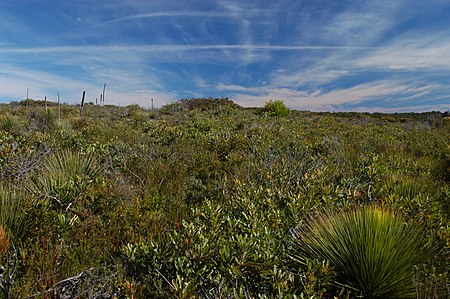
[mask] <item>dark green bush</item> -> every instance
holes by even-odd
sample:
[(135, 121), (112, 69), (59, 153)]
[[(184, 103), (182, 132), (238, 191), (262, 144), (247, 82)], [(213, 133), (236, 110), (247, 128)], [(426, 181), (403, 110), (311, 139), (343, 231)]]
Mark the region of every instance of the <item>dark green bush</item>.
[(180, 105), (184, 108), (188, 110), (192, 110), (196, 109), (204, 111), (211, 110), (217, 110), (226, 107), (238, 108), (240, 106), (236, 104), (231, 100), (227, 98), (214, 98), (210, 97), (208, 98), (197, 98), (183, 99), (179, 101)]

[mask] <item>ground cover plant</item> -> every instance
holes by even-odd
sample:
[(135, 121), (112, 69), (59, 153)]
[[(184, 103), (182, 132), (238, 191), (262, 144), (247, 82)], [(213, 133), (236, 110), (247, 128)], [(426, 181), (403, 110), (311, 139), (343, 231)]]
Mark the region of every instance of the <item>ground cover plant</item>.
[(282, 101), (268, 101), (265, 108), (242, 108), (228, 99), (182, 99), (156, 110), (147, 110), (135, 105), (125, 107), (86, 105), (81, 116), (79, 107), (49, 103), (30, 100), (0, 106), (0, 286), (3, 298), (447, 298), (449, 294), (450, 123), (447, 114), (436, 112), (413, 114), (323, 113), (288, 110)]

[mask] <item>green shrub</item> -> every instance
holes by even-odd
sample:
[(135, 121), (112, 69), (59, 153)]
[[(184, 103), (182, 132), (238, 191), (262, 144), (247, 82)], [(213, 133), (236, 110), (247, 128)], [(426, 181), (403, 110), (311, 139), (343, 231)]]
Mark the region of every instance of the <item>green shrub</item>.
[[(92, 268), (124, 269), (126, 277), (111, 276), (119, 290), (116, 297), (163, 298), (324, 298), (354, 298), (363, 294), (366, 299), (371, 294), (358, 291), (344, 278), (339, 264), (327, 256), (302, 252), (291, 247), (291, 229), (304, 223), (313, 214), (338, 207), (344, 208), (374, 202), (402, 213), (405, 232), (412, 221), (423, 229), (426, 242), (437, 242), (445, 248), (433, 256), (432, 262), (410, 268), (417, 298), (447, 298), (449, 235), (449, 169), (448, 126), (428, 124), (429, 114), (401, 115), (288, 111), (289, 117), (260, 117), (279, 114), (276, 109), (236, 107), (227, 100), (203, 98), (179, 101), (152, 112), (134, 106), (88, 106), (81, 117), (78, 106), (62, 105), (60, 120), (57, 108), (49, 103), (47, 112), (42, 101), (0, 106), (0, 185), (8, 189), (2, 213), (10, 220), (25, 211), (14, 206), (34, 200), (27, 208), (27, 234), (22, 238), (11, 232), (13, 225), (0, 223), (6, 232), (4, 245), (8, 250), (1, 263), (6, 269), (15, 250), (7, 242), (13, 242), (17, 249), (17, 267), (11, 298), (66, 296), (62, 290), (73, 290), (72, 298), (83, 291), (83, 287), (58, 282), (74, 276), (81, 281)], [(348, 247), (350, 252), (364, 252), (357, 241), (342, 237), (342, 242), (334, 242), (339, 249)], [(354, 258), (349, 264), (364, 270), (361, 260)], [(293, 265), (285, 262), (300, 254), (305, 257), (295, 259)], [(326, 230), (329, 237), (338, 230), (334, 228)], [(347, 253), (343, 250), (335, 255), (345, 258)], [(108, 169), (98, 166), (107, 159)], [(399, 298), (394, 291), (385, 296)], [(385, 116), (392, 117), (392, 122), (381, 119)], [(3, 280), (12, 273), (4, 271)], [(335, 219), (339, 212), (328, 216)], [(385, 252), (394, 252), (387, 246)], [(411, 118), (403, 123), (402, 117)], [(33, 193), (24, 192), (28, 187)]]
[[(285, 269), (282, 259), (284, 231), (279, 229), (279, 224), (275, 219), (279, 211), (267, 207), (267, 199), (234, 198), (224, 205), (210, 200), (205, 201), (202, 207), (191, 210), (193, 220), (184, 220), (179, 227), (166, 235), (162, 234), (150, 241), (127, 245), (122, 248), (122, 259), (127, 273), (132, 280), (141, 282), (145, 287), (143, 297), (150, 298), (207, 298), (245, 298), (245, 293), (250, 298), (291, 298), (296, 291), (293, 287), (293, 274)], [(263, 297), (270, 293), (272, 297)]]
[(195, 98), (181, 99), (179, 102), (182, 107), (188, 110), (195, 110), (195, 109), (204, 111), (213, 110), (217, 110), (226, 107), (238, 108), (240, 106), (236, 104), (232, 101), (227, 98), (214, 98), (211, 97), (207, 98)]
[(273, 101), (271, 100), (267, 102), (266, 102), (263, 110), (269, 116), (285, 116), (289, 114), (289, 109), (287, 108), (282, 100), (277, 100)]
[(85, 194), (95, 181), (98, 181), (101, 174), (105, 167), (97, 162), (92, 154), (84, 154), (79, 152), (65, 151), (61, 151), (51, 156), (46, 160), (43, 168), (44, 172), (37, 177), (35, 181), (33, 190), (38, 197), (43, 197), (45, 202), (51, 206), (55, 205), (67, 209)]
[(53, 130), (58, 127), (58, 116), (54, 109), (50, 108), (45, 109), (40, 107), (31, 108), (28, 112), (28, 126), (31, 130), (44, 132)]
[(29, 205), (29, 201), (27, 200), (27, 196), (21, 193), (17, 193), (11, 190), (7, 187), (0, 186), (0, 225), (5, 231), (10, 238), (11, 236), (14, 242), (15, 242), (21, 239), (28, 233), (27, 229), (29, 224), (28, 221), (28, 217), (26, 209)]
[(432, 254), (426, 244), (426, 240), (418, 231), (407, 225), (401, 216), (388, 210), (375, 207), (367, 207), (348, 210), (325, 213), (309, 220), (307, 224), (295, 231), (295, 243), (292, 256), (293, 260), (301, 265), (310, 258), (328, 261), (336, 273), (336, 285), (348, 288), (368, 298), (411, 298), (415, 292), (413, 281), (413, 265), (423, 265)]
[(13, 135), (19, 134), (23, 130), (23, 126), (20, 122), (20, 118), (14, 115), (8, 114), (6, 114), (0, 117), (0, 129), (5, 131)]

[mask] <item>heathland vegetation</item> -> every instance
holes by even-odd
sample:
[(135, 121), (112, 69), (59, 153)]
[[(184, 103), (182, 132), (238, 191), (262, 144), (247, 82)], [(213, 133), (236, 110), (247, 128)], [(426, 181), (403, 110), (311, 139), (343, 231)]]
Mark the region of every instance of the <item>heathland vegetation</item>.
[(3, 298), (448, 298), (450, 233), (449, 224), (450, 192), (450, 122), (447, 113), (434, 112), (415, 114), (321, 113), (288, 110), (281, 101), (269, 101), (264, 108), (243, 108), (227, 99), (189, 99), (176, 102), (156, 110), (147, 110), (134, 105), (125, 107), (86, 105), (82, 111), (76, 106), (52, 104), (29, 100), (0, 106), (0, 287)]

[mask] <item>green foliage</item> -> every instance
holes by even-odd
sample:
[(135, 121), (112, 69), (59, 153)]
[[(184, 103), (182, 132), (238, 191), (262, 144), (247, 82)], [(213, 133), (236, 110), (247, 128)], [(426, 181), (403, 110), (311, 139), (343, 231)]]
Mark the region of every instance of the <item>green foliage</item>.
[(18, 134), (23, 130), (23, 126), (20, 121), (20, 118), (14, 115), (8, 113), (0, 117), (0, 129), (9, 133), (13, 135), (17, 135)]
[(434, 254), (427, 245), (427, 239), (411, 225), (405, 225), (405, 221), (400, 215), (385, 209), (373, 207), (365, 207), (343, 211), (327, 212), (313, 218), (295, 232), (295, 243), (292, 256), (294, 260), (301, 264), (305, 264), (308, 258), (328, 261), (337, 274), (336, 283), (340, 286), (347, 287), (369, 298), (409, 298), (414, 296), (415, 288), (413, 281), (413, 266), (424, 264)]
[(40, 108), (36, 108), (28, 111), (28, 126), (33, 130), (44, 132), (53, 130), (58, 127), (57, 115), (53, 108), (46, 108), (48, 109)]
[(23, 240), (29, 232), (28, 229), (30, 224), (28, 210), (30, 207), (30, 202), (26, 194), (21, 193), (17, 193), (7, 187), (0, 185), (0, 225), (10, 238), (16, 243)]
[(192, 110), (196, 109), (204, 111), (211, 110), (223, 109), (224, 107), (239, 108), (239, 106), (232, 101), (227, 98), (213, 98), (197, 98), (183, 99), (179, 101), (181, 107), (188, 110)]
[[(292, 228), (303, 229), (309, 225), (307, 220), (325, 210), (351, 210), (370, 203), (401, 212), (409, 230), (413, 222), (421, 226), (426, 243), (442, 245), (429, 264), (419, 265), (412, 270), (418, 298), (447, 297), (449, 228), (448, 125), (439, 113), (416, 114), (320, 113), (289, 111), (289, 117), (260, 117), (258, 109), (238, 107), (227, 99), (188, 99), (151, 111), (133, 105), (125, 107), (89, 105), (81, 117), (77, 106), (61, 105), (61, 119), (56, 117), (55, 106), (35, 101), (0, 106), (0, 122), (5, 124), (0, 130), (0, 185), (4, 186), (6, 219), (26, 214), (26, 234), (5, 232), (17, 246), (17, 266), (10, 295), (18, 298), (68, 295), (67, 290), (74, 296), (86, 290), (104, 286), (103, 294), (115, 294), (119, 297), (179, 298), (184, 296), (194, 298), (353, 298), (361, 294), (348, 287), (335, 287), (340, 274), (331, 262), (311, 256), (301, 266), (288, 263), (293, 252), (290, 241)], [(83, 276), (77, 283), (69, 278)]]
[(29, 144), (27, 135), (15, 135), (0, 131), (0, 179), (5, 182), (8, 182), (16, 180), (21, 180), (36, 168), (37, 160), (35, 155), (40, 149), (38, 145), (34, 146), (34, 147)]
[(99, 181), (105, 167), (96, 161), (93, 154), (87, 154), (65, 150), (54, 154), (48, 158), (43, 166), (43, 174), (36, 177), (33, 190), (36, 195), (44, 200), (46, 205), (53, 207), (58, 207), (62, 209), (73, 209), (72, 204), (76, 205), (82, 203), (83, 196), (94, 183)]
[[(236, 198), (225, 204), (218, 204), (211, 201), (206, 201), (202, 207), (192, 210), (193, 220), (183, 221), (180, 228), (171, 232), (166, 239), (157, 239), (147, 242), (124, 246), (122, 250), (124, 263), (128, 273), (135, 281), (141, 281), (147, 285), (145, 297), (161, 298), (168, 297), (186, 297), (202, 293), (208, 296), (233, 296), (238, 298), (246, 294), (257, 297), (269, 294), (284, 297), (292, 296), (294, 276), (285, 269), (282, 260), (282, 247), (275, 246), (283, 239), (285, 233), (277, 231), (281, 224), (276, 213), (270, 210), (262, 198), (256, 202), (247, 198)], [(274, 222), (268, 227), (268, 222)]]
[(160, 109), (160, 113), (167, 114), (178, 112), (184, 110), (190, 111), (194, 110), (201, 111), (216, 111), (214, 112), (222, 111), (228, 109), (236, 109), (241, 108), (240, 106), (227, 98), (214, 98), (211, 97), (207, 98), (192, 98), (182, 99), (173, 103), (166, 105)]
[(269, 116), (285, 116), (289, 114), (289, 110), (286, 106), (282, 100), (277, 100), (273, 101), (271, 100), (267, 102), (266, 102), (263, 110)]

